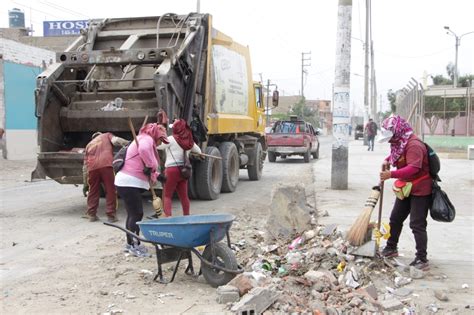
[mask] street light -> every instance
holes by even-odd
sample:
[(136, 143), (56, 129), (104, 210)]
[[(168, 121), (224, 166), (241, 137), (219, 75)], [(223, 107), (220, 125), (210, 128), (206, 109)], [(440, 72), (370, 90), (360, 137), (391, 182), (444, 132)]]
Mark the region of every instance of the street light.
[(447, 34), (450, 34), (454, 36), (455, 38), (455, 61), (454, 78), (453, 87), (457, 88), (458, 74), (458, 47), (460, 46), (460, 42), (462, 37), (469, 34), (474, 33), (474, 31), (468, 32), (463, 34), (459, 36), (448, 27), (450, 26), (444, 26), (444, 30), (445, 28), (447, 30)]

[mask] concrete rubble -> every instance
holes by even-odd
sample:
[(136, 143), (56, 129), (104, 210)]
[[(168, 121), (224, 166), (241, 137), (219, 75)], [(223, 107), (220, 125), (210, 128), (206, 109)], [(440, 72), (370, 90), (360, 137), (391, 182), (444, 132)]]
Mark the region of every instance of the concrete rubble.
[[(230, 310), (237, 314), (281, 314), (285, 313), (326, 314), (352, 314), (396, 312), (402, 314), (415, 314), (411, 311), (425, 311), (427, 308), (433, 310), (435, 306), (417, 305), (416, 293), (409, 286), (412, 282), (424, 277), (424, 272), (411, 268), (400, 268), (396, 262), (350, 254), (355, 250), (345, 241), (343, 233), (335, 226), (328, 227), (317, 224), (317, 213), (304, 202), (295, 203), (291, 200), (292, 192), (302, 198), (301, 187), (278, 187), (277, 190), (284, 191), (284, 196), (274, 197), (273, 207), (278, 208), (271, 212), (269, 217), (256, 218), (244, 214), (238, 217), (231, 231), (234, 242), (233, 248), (239, 262), (247, 271), (230, 281), (234, 298), (237, 291), (241, 297), (238, 302), (228, 304)], [(440, 291), (434, 295), (440, 302), (448, 299)], [(299, 218), (295, 220), (289, 220), (296, 208)], [(271, 217), (277, 211), (278, 218)], [(296, 226), (294, 222), (300, 222), (301, 226)], [(303, 208), (308, 213), (302, 214)]]

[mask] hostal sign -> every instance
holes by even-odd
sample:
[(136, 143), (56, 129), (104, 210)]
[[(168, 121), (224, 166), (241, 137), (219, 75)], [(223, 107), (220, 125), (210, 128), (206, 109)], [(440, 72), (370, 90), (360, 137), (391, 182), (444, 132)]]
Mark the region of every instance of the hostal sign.
[(78, 35), (80, 34), (80, 30), (88, 27), (88, 20), (75, 20), (71, 21), (43, 21), (43, 37), (58, 36), (63, 36)]

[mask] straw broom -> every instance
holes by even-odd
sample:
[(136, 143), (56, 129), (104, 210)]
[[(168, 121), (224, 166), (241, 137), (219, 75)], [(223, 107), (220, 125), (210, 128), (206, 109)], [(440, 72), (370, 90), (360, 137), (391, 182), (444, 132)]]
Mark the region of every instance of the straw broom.
[(346, 239), (351, 245), (356, 246), (360, 246), (365, 242), (368, 231), (371, 216), (374, 208), (379, 198), (380, 194), (380, 186), (373, 187), (370, 195), (367, 199), (364, 207), (362, 212), (347, 232)]

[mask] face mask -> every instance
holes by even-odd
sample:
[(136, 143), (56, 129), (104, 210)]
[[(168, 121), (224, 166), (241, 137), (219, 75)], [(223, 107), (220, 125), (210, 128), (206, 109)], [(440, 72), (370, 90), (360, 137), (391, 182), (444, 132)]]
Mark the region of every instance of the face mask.
[(386, 142), (390, 140), (393, 136), (393, 132), (389, 130), (385, 129), (382, 126), (380, 135), (378, 137), (377, 141), (380, 143)]

